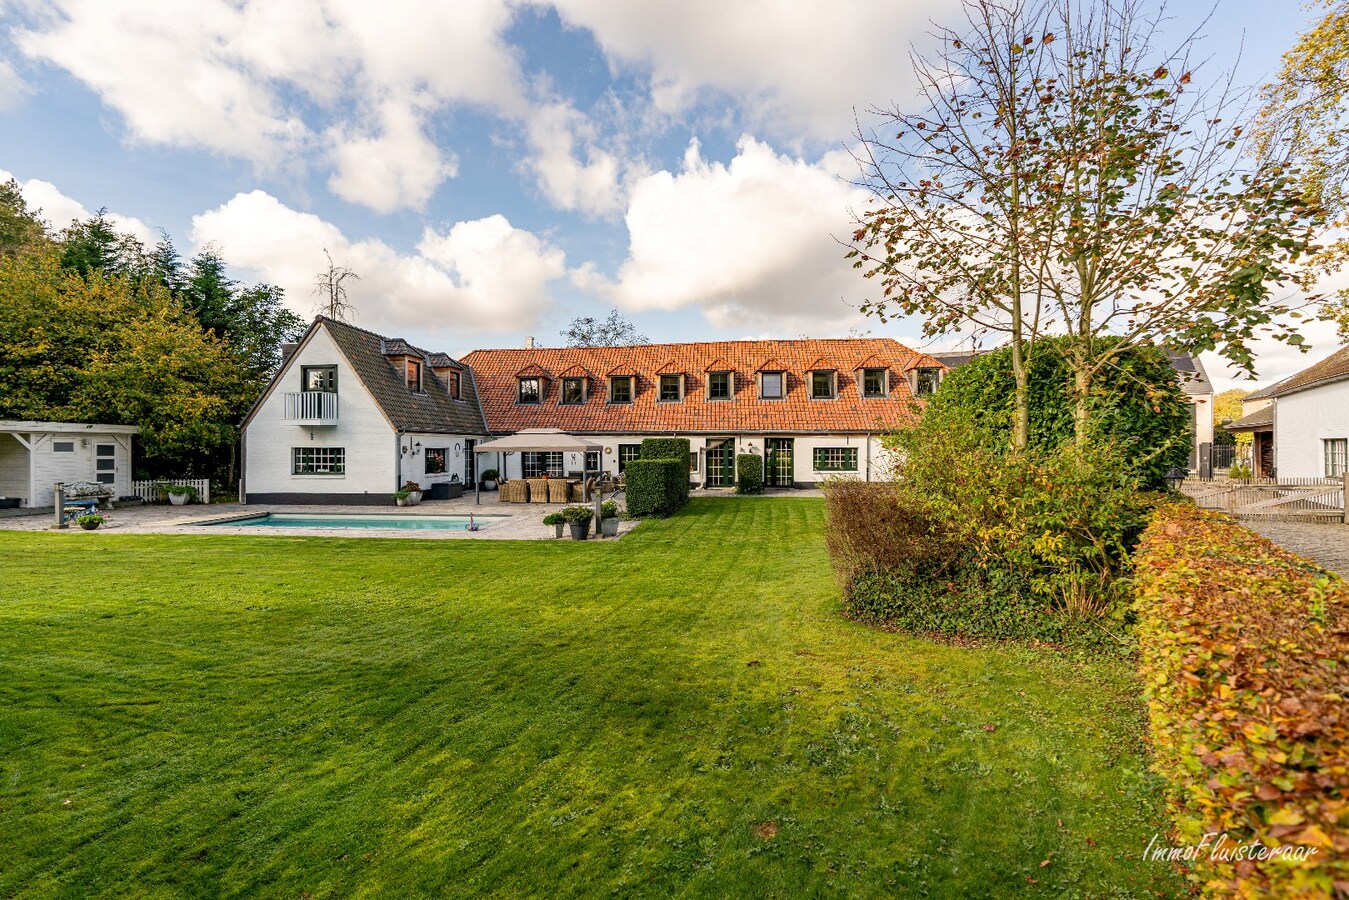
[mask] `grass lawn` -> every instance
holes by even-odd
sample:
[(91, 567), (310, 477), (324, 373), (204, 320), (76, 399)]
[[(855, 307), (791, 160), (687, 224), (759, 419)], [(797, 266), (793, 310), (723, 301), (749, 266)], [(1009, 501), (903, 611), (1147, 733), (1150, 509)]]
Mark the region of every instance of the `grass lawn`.
[(817, 499), (697, 500), (674, 519), (647, 523), (617, 544), (0, 533), (0, 896), (181, 895), (707, 895), (1153, 896), (1178, 894), (1182, 885), (1165, 865), (1139, 859), (1153, 831), (1164, 831), (1158, 789), (1144, 767), (1141, 708), (1128, 662), (1084, 663), (1056, 653), (943, 647), (845, 622), (822, 544), (823, 506)]

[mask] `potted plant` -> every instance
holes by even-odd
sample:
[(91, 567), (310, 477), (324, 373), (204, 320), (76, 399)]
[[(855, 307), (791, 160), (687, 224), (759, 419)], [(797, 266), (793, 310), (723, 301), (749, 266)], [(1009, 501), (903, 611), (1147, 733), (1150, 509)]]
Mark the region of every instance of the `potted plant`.
[(410, 497), (411, 492), (405, 489), (400, 489), (392, 495), (395, 502), (398, 507), (402, 507), (411, 505)]
[(499, 472), (495, 469), (487, 469), (482, 472), (480, 478), (481, 485), (483, 490), (491, 491), (496, 489)]
[(566, 507), (561, 514), (570, 527), (570, 533), (573, 540), (586, 540), (589, 534), (590, 524), (593, 518), (593, 512), (588, 506), (577, 505)]
[(105, 517), (97, 513), (88, 513), (83, 515), (78, 516), (76, 521), (82, 530), (95, 530), (106, 521)]
[(171, 503), (176, 506), (183, 506), (197, 496), (198, 492), (196, 488), (190, 485), (171, 484), (164, 487)]
[(611, 500), (601, 503), (601, 533), (606, 537), (616, 537), (618, 532), (618, 503)]
[(553, 526), (555, 530), (555, 538), (560, 539), (563, 535), (563, 528), (567, 521), (560, 512), (555, 512), (547, 515), (542, 519), (545, 526)]
[(416, 505), (421, 502), (423, 494), (421, 486), (417, 481), (408, 480), (403, 486), (400, 492), (406, 492), (407, 505)]

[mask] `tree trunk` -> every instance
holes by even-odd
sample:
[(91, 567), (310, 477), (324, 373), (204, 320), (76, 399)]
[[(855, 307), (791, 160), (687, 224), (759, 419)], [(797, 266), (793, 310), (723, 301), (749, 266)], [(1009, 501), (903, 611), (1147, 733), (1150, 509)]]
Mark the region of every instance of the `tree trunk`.
[(1082, 362), (1074, 368), (1074, 444), (1080, 451), (1087, 447), (1089, 440), (1092, 376)]
[(1014, 451), (1021, 452), (1027, 449), (1029, 441), (1029, 399), (1028, 374), (1024, 351), (1024, 340), (1020, 333), (1020, 328), (1015, 326), (1011, 343), (1013, 370), (1015, 386), (1011, 444)]

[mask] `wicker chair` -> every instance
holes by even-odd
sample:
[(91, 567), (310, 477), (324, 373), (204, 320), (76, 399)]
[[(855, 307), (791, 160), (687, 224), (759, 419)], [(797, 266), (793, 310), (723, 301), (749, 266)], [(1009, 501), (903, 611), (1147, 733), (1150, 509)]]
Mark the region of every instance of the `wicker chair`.
[(523, 478), (499, 483), (499, 502), (526, 503), (529, 499), (529, 490), (527, 482)]
[(564, 504), (568, 502), (569, 484), (566, 480), (558, 478), (556, 479), (550, 479), (548, 483), (548, 501), (551, 503), (560, 503)]
[(550, 479), (538, 478), (525, 479), (529, 485), (529, 493), (528, 502), (533, 503), (545, 503), (549, 502), (549, 489), (548, 487)]

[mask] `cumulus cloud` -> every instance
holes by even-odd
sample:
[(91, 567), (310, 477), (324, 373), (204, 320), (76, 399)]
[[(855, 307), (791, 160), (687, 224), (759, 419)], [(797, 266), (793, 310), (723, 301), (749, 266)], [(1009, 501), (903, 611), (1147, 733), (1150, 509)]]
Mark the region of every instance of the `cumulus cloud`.
[(531, 153), (526, 165), (535, 175), (541, 190), (551, 203), (560, 209), (575, 210), (592, 215), (610, 215), (622, 209), (624, 197), (621, 181), (624, 170), (632, 167), (616, 155), (598, 146), (595, 127), (591, 121), (568, 104), (555, 102), (540, 105), (529, 117), (526, 128)]
[[(98, 93), (104, 103), (121, 114), (132, 140), (217, 151), (269, 170), (316, 156), (333, 164), (332, 189), (341, 197), (384, 211), (401, 206), (420, 207), (455, 167), (426, 134), (425, 118), (430, 112), (461, 103), (482, 105), (507, 116), (523, 117), (529, 108), (515, 54), (501, 36), (513, 16), (510, 6), (489, 0), (464, 0), (451, 4), (396, 0), (373, 4), (359, 0), (301, 0), (282, 4), (251, 0), (196, 0), (188, 16), (160, 0), (57, 0), (50, 4), (31, 4), (32, 21), (14, 33), (15, 44), (30, 57), (60, 66)], [(324, 128), (311, 124), (306, 117), (323, 118)]]
[[(77, 200), (66, 195), (52, 183), (40, 179), (18, 180), (8, 171), (0, 170), (0, 183), (15, 179), (18, 183), (25, 202), (30, 210), (38, 214), (55, 231), (60, 231), (70, 225), (72, 221), (90, 219), (94, 214)], [(141, 219), (109, 211), (105, 216), (118, 231), (132, 235), (148, 246), (157, 243), (161, 236)]]
[(681, 171), (652, 173), (634, 182), (625, 219), (629, 233), (629, 254), (612, 280), (587, 267), (572, 276), (577, 286), (633, 310), (698, 308), (715, 327), (731, 329), (768, 329), (781, 333), (826, 330), (837, 334), (863, 321), (855, 307), (863, 299), (865, 283), (850, 266), (834, 236), (850, 233), (850, 208), (859, 208), (867, 197), (840, 178), (852, 163), (846, 153), (831, 154), (814, 163), (777, 154), (765, 143), (743, 136), (729, 165), (705, 160), (696, 141), (689, 145)]
[(934, 20), (950, 20), (960, 9), (959, 0), (930, 0), (924, 3), (865, 0), (827, 4), (803, 0), (646, 0), (551, 0), (566, 23), (590, 30), (612, 63), (649, 71), (654, 106), (667, 113), (681, 113), (708, 90), (729, 95), (741, 104), (755, 129), (780, 135), (804, 131), (817, 137), (840, 140), (852, 132), (852, 108), (908, 100), (916, 87), (907, 52), (910, 42), (922, 43)]
[(564, 253), (531, 233), (514, 227), (501, 214), (456, 224), (442, 232), (427, 227), (415, 254), (401, 253), (379, 239), (350, 239), (336, 226), (312, 214), (291, 209), (266, 192), (240, 193), (224, 204), (194, 217), (190, 234), (195, 245), (216, 244), (229, 261), (286, 290), (287, 303), (300, 314), (310, 315), (315, 277), (326, 265), (325, 248), (337, 264), (352, 268), (361, 278), (348, 286), (359, 320), (380, 327), (413, 327), (429, 331), (481, 332), (533, 325), (550, 304), (549, 285), (566, 274)]

